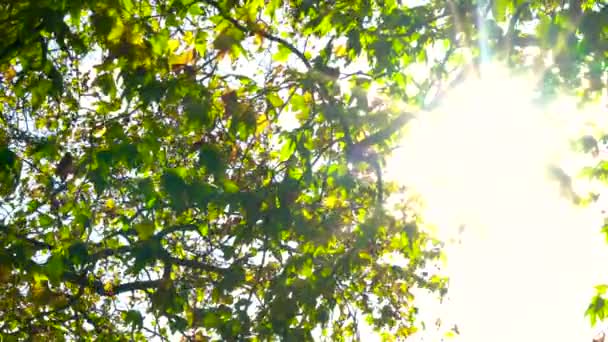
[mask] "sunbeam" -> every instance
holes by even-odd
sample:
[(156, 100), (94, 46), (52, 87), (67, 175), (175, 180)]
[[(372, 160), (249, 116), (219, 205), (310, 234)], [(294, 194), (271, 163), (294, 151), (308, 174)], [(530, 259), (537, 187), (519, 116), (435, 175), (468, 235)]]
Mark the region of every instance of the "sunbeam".
[[(564, 113), (566, 98), (561, 101), (559, 111), (535, 103), (534, 81), (523, 77), (510, 77), (507, 71), (494, 66), (483, 68), (482, 78), (469, 80), (453, 90), (437, 110), (422, 114), (410, 128), (390, 167), (395, 173), (392, 177), (419, 193), (427, 205), (423, 215), (426, 226), (446, 241), (459, 237), (463, 243), (448, 243), (446, 250), (448, 263), (443, 270), (451, 277), (449, 289), (449, 303), (439, 310), (460, 327), (459, 341), (574, 341), (592, 337), (584, 312), (596, 284), (601, 281), (598, 270), (607, 254), (599, 230), (601, 218), (597, 208), (575, 206), (563, 196), (557, 183), (548, 176), (547, 169), (550, 165), (568, 167), (581, 160), (570, 148), (571, 134), (582, 132), (583, 124), (563, 118), (582, 118), (582, 113)], [(458, 235), (458, 228), (464, 226), (464, 234)]]

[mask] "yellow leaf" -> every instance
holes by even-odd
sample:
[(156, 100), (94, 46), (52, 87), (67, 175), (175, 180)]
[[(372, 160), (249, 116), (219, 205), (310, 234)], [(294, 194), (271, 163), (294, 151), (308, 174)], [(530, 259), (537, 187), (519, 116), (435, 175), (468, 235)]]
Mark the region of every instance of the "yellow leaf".
[(113, 290), (114, 286), (112, 282), (107, 282), (105, 283), (104, 283), (103, 287), (105, 291), (109, 293), (113, 292)]
[(366, 252), (362, 251), (360, 252), (359, 253), (359, 258), (364, 259), (371, 261), (372, 261), (372, 258), (370, 254)]
[(347, 52), (345, 45), (337, 45), (334, 50), (334, 55), (335, 53), (336, 57), (341, 57), (346, 56)]
[(309, 211), (305, 209), (302, 209), (302, 213), (305, 219), (310, 220), (314, 217), (312, 212)]
[(10, 82), (16, 76), (16, 72), (13, 66), (11, 64), (4, 72), (3, 74), (5, 82)]
[(168, 48), (170, 52), (172, 52), (178, 49), (180, 45), (180, 44), (179, 40), (175, 39), (172, 39), (168, 41)]
[(258, 47), (262, 47), (264, 39), (264, 38), (261, 34), (257, 33), (256, 32), (254, 42)]
[(194, 43), (194, 36), (192, 32), (193, 31), (186, 31), (184, 35), (184, 42), (188, 45), (193, 45)]
[(256, 128), (256, 133), (258, 134), (264, 131), (264, 129), (268, 127), (270, 122), (264, 113), (260, 113), (257, 117)]
[(339, 199), (335, 196), (331, 195), (327, 197), (326, 197), (324, 201), (324, 205), (328, 208), (330, 209), (335, 208), (339, 201)]
[(175, 54), (170, 56), (169, 61), (170, 66), (172, 69), (185, 67), (187, 65), (191, 65), (193, 64), (196, 57), (195, 49), (189, 49), (183, 53), (178, 55)]
[(107, 127), (103, 126), (102, 127), (94, 131), (93, 136), (97, 138), (98, 138), (102, 137), (105, 133), (106, 132), (106, 128)]
[(114, 200), (110, 198), (106, 202), (106, 208), (111, 210), (115, 208), (115, 204)]

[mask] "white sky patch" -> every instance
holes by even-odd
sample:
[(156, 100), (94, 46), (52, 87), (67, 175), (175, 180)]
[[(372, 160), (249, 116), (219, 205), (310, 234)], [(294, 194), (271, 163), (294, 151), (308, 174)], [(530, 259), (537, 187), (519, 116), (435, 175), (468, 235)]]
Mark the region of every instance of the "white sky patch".
[[(534, 81), (524, 78), (509, 78), (506, 72), (493, 68), (484, 71), (482, 80), (469, 81), (453, 91), (438, 111), (421, 114), (409, 128), (401, 149), (397, 151), (388, 168), (389, 176), (409, 186), (421, 194), (426, 204), (424, 216), (427, 225), (446, 241), (457, 235), (460, 225), (466, 226), (460, 244), (449, 243), (446, 250), (448, 262), (444, 271), (451, 277), (448, 304), (439, 305), (424, 297), (418, 299), (425, 318), (440, 316), (447, 329), (452, 322), (458, 324), (461, 335), (451, 340), (468, 342), (495, 341), (569, 341), (590, 340), (594, 333), (583, 314), (594, 292), (594, 286), (606, 281), (608, 249), (601, 234), (602, 217), (598, 206), (577, 207), (561, 196), (558, 184), (547, 177), (548, 163), (563, 165), (566, 169), (592, 162), (576, 156), (570, 151), (569, 139), (591, 127), (593, 116), (580, 114), (568, 99), (561, 99), (557, 106), (540, 108), (532, 103)], [(411, 341), (440, 341), (439, 335), (431, 337), (429, 331), (423, 331)], [(592, 128), (601, 129), (602, 123)]]

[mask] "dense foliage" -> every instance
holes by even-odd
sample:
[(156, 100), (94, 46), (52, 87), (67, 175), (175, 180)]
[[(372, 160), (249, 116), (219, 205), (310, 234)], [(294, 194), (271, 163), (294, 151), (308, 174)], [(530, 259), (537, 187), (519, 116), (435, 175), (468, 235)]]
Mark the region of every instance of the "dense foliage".
[[(431, 106), (457, 76), (470, 71), (483, 59), (503, 60), (514, 68), (536, 68), (544, 73), (540, 86), (548, 96), (563, 88), (593, 102), (604, 89), (608, 43), (608, 7), (601, 1), (450, 1), (344, 0), (321, 1), (301, 0), (25, 0), (0, 2), (0, 212), (0, 336), (6, 341), (23, 339), (146, 340), (154, 336), (163, 338), (304, 341), (323, 334), (334, 340), (356, 339), (359, 322), (365, 320), (391, 338), (407, 336), (416, 330), (412, 290), (418, 288), (444, 293), (445, 280), (429, 270), (439, 255), (439, 244), (418, 228), (416, 214), (404, 203), (387, 205), (387, 198), (400, 190), (381, 179), (384, 159), (394, 145), (399, 131), (412, 116), (403, 109)], [(406, 261), (397, 265), (381, 261), (389, 254), (402, 256)], [(556, 66), (547, 70), (538, 65), (550, 54)]]

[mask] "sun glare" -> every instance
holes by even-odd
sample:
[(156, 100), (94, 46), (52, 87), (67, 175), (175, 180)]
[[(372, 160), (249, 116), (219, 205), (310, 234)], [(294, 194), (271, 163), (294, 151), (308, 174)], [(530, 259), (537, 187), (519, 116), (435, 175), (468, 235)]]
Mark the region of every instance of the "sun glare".
[(559, 108), (539, 105), (535, 100), (534, 80), (521, 76), (510, 77), (506, 70), (493, 66), (482, 70), (481, 77), (472, 79), (453, 90), (437, 110), (420, 114), (409, 128), (400, 150), (396, 154), (389, 169), (400, 171), (390, 176), (420, 194), (425, 204), (423, 214), (425, 226), (445, 241), (460, 239), (461, 243), (448, 243), (446, 250), (448, 263), (443, 270), (450, 277), (449, 302), (441, 306), (420, 305), (425, 312), (432, 314), (444, 313), (442, 320), (458, 324), (460, 333), (454, 340), (471, 342), (486, 341), (565, 341), (590, 340), (592, 330), (583, 315), (593, 292), (593, 286), (602, 281), (602, 265), (608, 253), (599, 230), (601, 219), (598, 208), (575, 206), (561, 195), (558, 184), (549, 178), (547, 170), (550, 165), (578, 166), (582, 160), (571, 150), (570, 139), (585, 129), (583, 124), (565, 117), (583, 117), (578, 113), (566, 112), (567, 97), (559, 101)]

